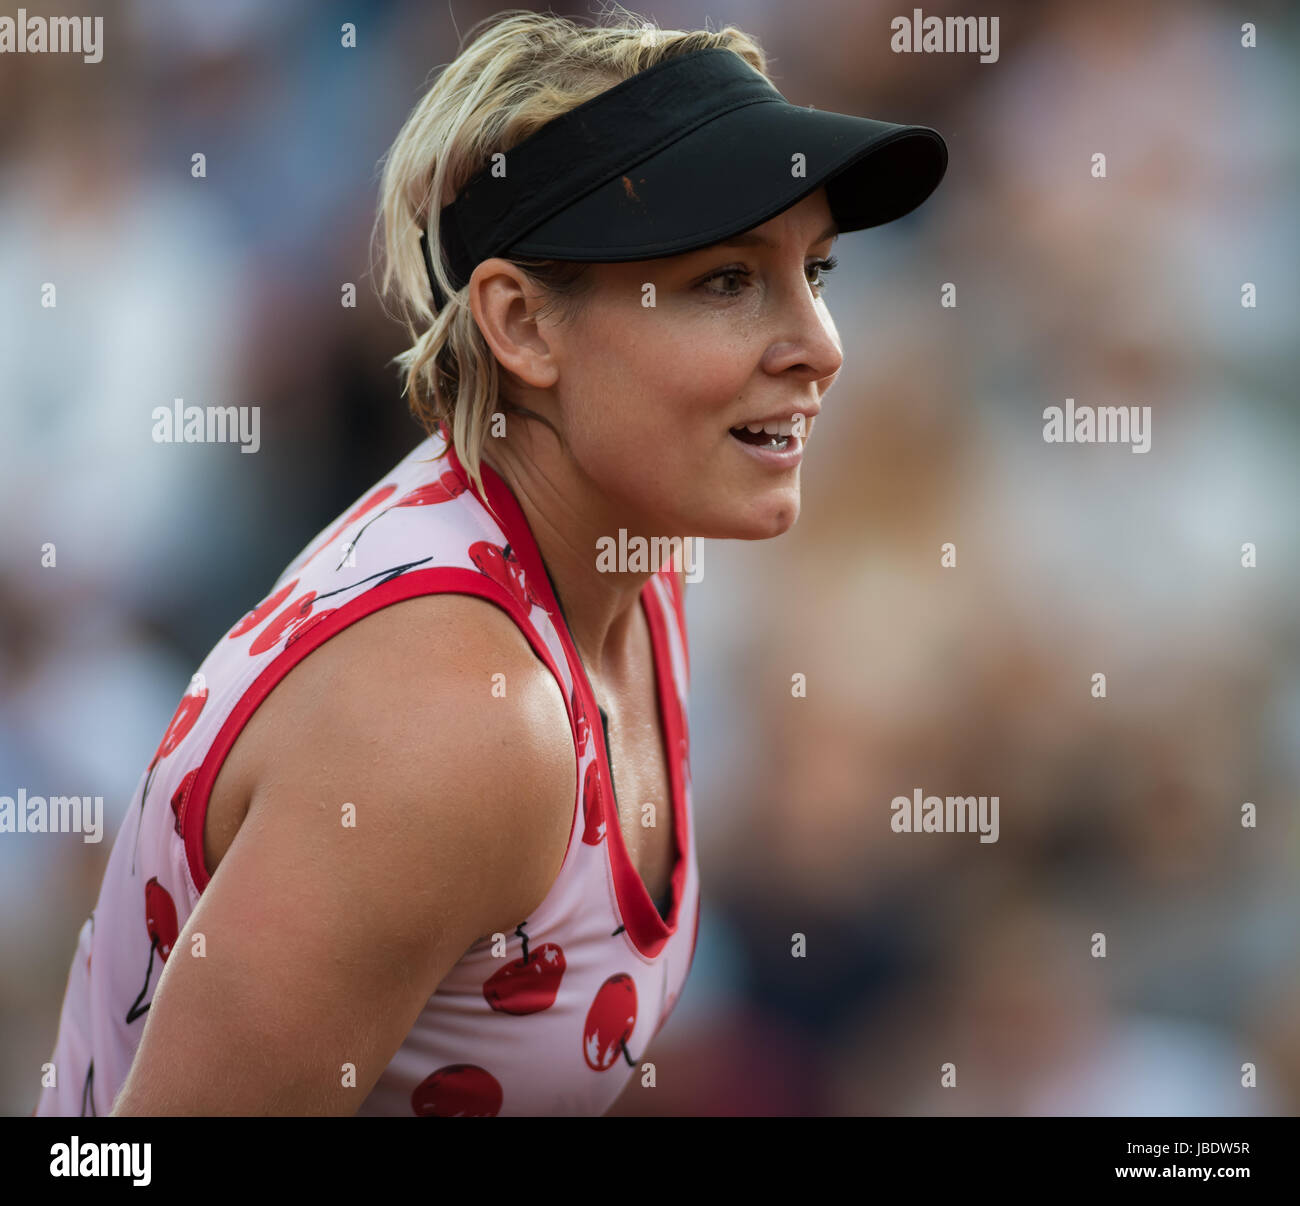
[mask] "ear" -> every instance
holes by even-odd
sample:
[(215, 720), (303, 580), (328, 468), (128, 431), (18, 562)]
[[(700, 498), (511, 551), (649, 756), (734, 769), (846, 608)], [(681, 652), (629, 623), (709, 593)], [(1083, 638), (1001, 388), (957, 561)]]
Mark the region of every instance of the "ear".
[(475, 266), (467, 287), (471, 311), (487, 345), (503, 369), (528, 386), (541, 389), (550, 388), (558, 378), (558, 367), (551, 348), (535, 319), (542, 300), (520, 268), (501, 258), (491, 258)]

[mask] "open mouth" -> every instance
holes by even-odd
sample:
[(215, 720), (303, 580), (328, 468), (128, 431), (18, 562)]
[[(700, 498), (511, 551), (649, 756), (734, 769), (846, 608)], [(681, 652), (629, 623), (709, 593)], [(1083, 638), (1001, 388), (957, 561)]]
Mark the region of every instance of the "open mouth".
[(774, 433), (764, 430), (760, 427), (755, 430), (755, 425), (730, 428), (730, 434), (742, 442), (773, 451), (783, 451), (790, 445), (791, 433)]

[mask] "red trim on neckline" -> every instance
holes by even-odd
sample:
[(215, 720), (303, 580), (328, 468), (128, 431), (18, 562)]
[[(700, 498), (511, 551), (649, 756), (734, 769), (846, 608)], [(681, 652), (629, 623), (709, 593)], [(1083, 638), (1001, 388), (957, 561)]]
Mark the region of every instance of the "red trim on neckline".
[(671, 594), (681, 640), (681, 647), (687, 682), (690, 678), (690, 667), (689, 644), (687, 637), (687, 629), (684, 605), (684, 570), (668, 574), (671, 587)]
[[(689, 840), (680, 757), (681, 720), (673, 685), (674, 677), (659, 599), (653, 588), (654, 576), (644, 584), (639, 597), (650, 631), (665, 762), (668, 768), (676, 854), (672, 877), (672, 897), (667, 923), (661, 916), (626, 849), (613, 796), (613, 781), (602, 739), (594, 741), (600, 772), (600, 798), (606, 824), (605, 838), (619, 913), (629, 940), (642, 956), (654, 959), (676, 931), (685, 887)], [(545, 565), (525, 514), (508, 486), (485, 460), (479, 464), (487, 499), (473, 486), (443, 423), (439, 427), (452, 468), (480, 502), (486, 503), (494, 512), (536, 595), (541, 598), (561, 641), (587, 716), (598, 717), (599, 708), (582, 662), (550, 584)]]
[[(682, 734), (680, 704), (672, 673), (672, 663), (666, 627), (668, 620), (659, 595), (653, 588), (653, 577), (641, 592), (640, 601), (648, 624), (652, 648), (657, 703), (670, 788), (670, 805), (673, 811), (676, 860), (673, 867), (671, 905), (665, 922), (631, 862), (619, 828), (619, 841), (611, 850), (612, 856), (627, 862), (627, 872), (640, 886), (650, 914), (644, 924), (648, 930), (652, 923), (664, 932), (664, 940), (676, 931), (685, 890), (688, 832), (681, 756)], [(634, 909), (640, 909), (641, 897), (635, 895), (630, 903)]]

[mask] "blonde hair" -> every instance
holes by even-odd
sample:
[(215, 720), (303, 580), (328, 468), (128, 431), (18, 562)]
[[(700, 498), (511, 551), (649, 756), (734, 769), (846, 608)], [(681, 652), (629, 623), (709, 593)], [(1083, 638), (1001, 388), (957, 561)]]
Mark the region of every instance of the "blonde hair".
[[(384, 261), (380, 295), (395, 301), (413, 343), (392, 361), (402, 368), (411, 412), (430, 435), (445, 420), (455, 449), (476, 487), (482, 492), (480, 458), (494, 414), (500, 408), (546, 420), (499, 397), (499, 367), (472, 314), (465, 287), (454, 291), (440, 241), (439, 212), (499, 152), (508, 151), (549, 121), (659, 62), (701, 49), (727, 48), (766, 76), (766, 54), (753, 38), (731, 25), (719, 31), (666, 31), (615, 3), (601, 13), (597, 26), (583, 26), (554, 14), (512, 9), (480, 22), (469, 30), (457, 55), (411, 112), (384, 158), (378, 226), (382, 221)], [(570, 316), (580, 304), (588, 282), (588, 264), (506, 257), (526, 271), (545, 298), (540, 313)], [(419, 239), (426, 228), (438, 286), (449, 300), (435, 313)]]

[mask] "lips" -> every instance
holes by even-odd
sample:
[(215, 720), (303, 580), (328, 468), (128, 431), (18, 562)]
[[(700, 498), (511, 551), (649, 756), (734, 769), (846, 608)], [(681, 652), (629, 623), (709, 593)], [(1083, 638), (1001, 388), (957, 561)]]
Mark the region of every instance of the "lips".
[(750, 433), (746, 431), (742, 436), (733, 431), (730, 437), (738, 451), (746, 458), (775, 471), (786, 472), (794, 469), (801, 463), (804, 453), (804, 441), (797, 435), (773, 437), (765, 433)]
[(744, 444), (777, 452), (789, 451), (801, 446), (810, 432), (813, 419), (817, 411), (811, 413), (795, 410), (785, 415), (754, 419), (728, 429), (731, 436)]

